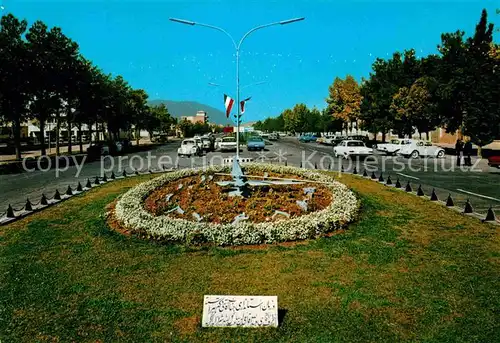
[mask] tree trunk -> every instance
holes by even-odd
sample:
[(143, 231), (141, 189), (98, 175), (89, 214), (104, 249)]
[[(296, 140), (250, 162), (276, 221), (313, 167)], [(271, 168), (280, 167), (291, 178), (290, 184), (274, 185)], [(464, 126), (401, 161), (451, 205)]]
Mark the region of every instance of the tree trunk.
[(386, 132), (382, 132), (382, 142), (385, 143), (386, 139)]
[(93, 133), (92, 127), (92, 123), (89, 123), (87, 124), (88, 128), (88, 139), (90, 144), (92, 141), (92, 131)]
[(429, 141), (429, 132), (427, 131), (425, 132), (426, 136), (426, 140)]
[(79, 144), (80, 155), (81, 154), (83, 154), (83, 150), (82, 133), (82, 125), (80, 122), (78, 125)]
[(106, 141), (106, 136), (105, 131), (106, 133), (106, 128), (104, 123), (102, 123), (101, 126), (102, 131), (101, 134), (102, 132), (103, 141)]
[[(108, 139), (106, 140), (110, 141), (113, 140), (113, 130), (112, 130), (110, 125), (109, 124), (108, 122), (107, 127), (108, 135)], [(104, 134), (104, 129), (103, 132)]]
[(13, 128), (12, 126), (15, 145), (15, 149), (16, 159), (20, 160), (21, 158), (21, 149), (20, 132), (21, 128), (20, 125), (20, 120), (18, 116), (15, 116), (15, 118), (13, 122)]
[(42, 156), (46, 155), (45, 136), (45, 119), (41, 119), (39, 120), (40, 130), (40, 136), (41, 152), (41, 156)]
[(69, 155), (73, 154), (72, 153), (72, 131), (71, 122), (69, 119), (67, 122), (68, 144), (67, 149)]
[(58, 110), (56, 113), (56, 156), (59, 156), (60, 154), (60, 115)]
[(136, 129), (135, 131), (136, 145), (139, 146), (140, 136), (140, 130)]

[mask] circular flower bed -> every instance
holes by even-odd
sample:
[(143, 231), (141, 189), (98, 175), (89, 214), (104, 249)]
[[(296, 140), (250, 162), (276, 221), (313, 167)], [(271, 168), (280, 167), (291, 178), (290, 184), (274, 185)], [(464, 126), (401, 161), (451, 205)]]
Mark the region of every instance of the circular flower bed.
[(331, 203), (324, 209), (289, 219), (255, 223), (250, 221), (241, 221), (234, 224), (226, 223), (197, 222), (189, 220), (162, 215), (156, 216), (145, 209), (144, 202), (151, 193), (169, 183), (190, 176), (203, 174), (207, 175), (219, 172), (229, 172), (230, 168), (226, 166), (213, 166), (204, 170), (198, 169), (185, 169), (165, 174), (152, 180), (139, 185), (130, 190), (121, 197), (115, 207), (115, 217), (121, 225), (130, 230), (151, 239), (155, 239), (192, 244), (212, 243), (218, 245), (238, 245), (271, 243), (307, 239), (341, 228), (354, 219), (359, 206), (355, 195), (343, 184), (334, 180), (331, 176), (304, 169), (274, 165), (249, 163), (243, 165), (246, 174), (250, 175), (254, 172), (274, 172), (282, 174), (294, 174), (306, 180), (319, 181), (332, 192)]

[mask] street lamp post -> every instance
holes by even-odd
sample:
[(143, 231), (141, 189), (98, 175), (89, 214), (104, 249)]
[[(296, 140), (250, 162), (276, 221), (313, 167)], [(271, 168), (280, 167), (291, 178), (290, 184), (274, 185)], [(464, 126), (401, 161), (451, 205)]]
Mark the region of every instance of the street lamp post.
[(306, 18), (302, 17), (301, 18), (297, 18), (280, 21), (262, 25), (253, 28), (243, 35), (238, 44), (236, 42), (232, 36), (225, 30), (219, 27), (215, 26), (192, 21), (181, 19), (174, 18), (170, 18), (171, 21), (187, 25), (194, 26), (194, 25), (201, 26), (217, 30), (222, 32), (228, 36), (231, 40), (236, 51), (236, 94), (237, 116), (237, 126), (236, 141), (237, 145), (236, 156), (237, 160), (239, 160), (239, 144), (240, 122), (240, 99), (239, 68), (239, 63), (240, 49), (243, 42), (252, 32), (268, 27), (273, 26), (280, 25), (284, 25), (304, 20)]

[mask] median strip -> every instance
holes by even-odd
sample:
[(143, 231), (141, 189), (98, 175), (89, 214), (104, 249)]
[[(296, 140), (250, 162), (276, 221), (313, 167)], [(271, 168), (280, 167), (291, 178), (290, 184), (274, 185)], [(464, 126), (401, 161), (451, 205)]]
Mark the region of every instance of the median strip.
[(421, 180), (417, 177), (412, 176), (405, 174), (401, 173), (397, 172), (399, 173), (395, 173), (404, 177), (405, 177), (417, 180)]
[(461, 189), (456, 189), (459, 191), (468, 194), (476, 196), (483, 198), (500, 202), (500, 199), (495, 198), (479, 194), (471, 192)]

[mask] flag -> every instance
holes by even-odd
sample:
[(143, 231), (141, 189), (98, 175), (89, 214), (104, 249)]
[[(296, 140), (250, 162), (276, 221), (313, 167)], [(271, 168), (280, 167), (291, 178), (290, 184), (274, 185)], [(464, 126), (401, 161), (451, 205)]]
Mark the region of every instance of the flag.
[(228, 119), (233, 105), (234, 103), (234, 99), (225, 94), (224, 95), (224, 101), (226, 112), (226, 116)]
[(240, 102), (241, 112), (239, 113), (243, 114), (245, 110), (245, 102), (250, 100), (251, 98), (252, 97), (248, 97), (248, 98), (241, 101)]

